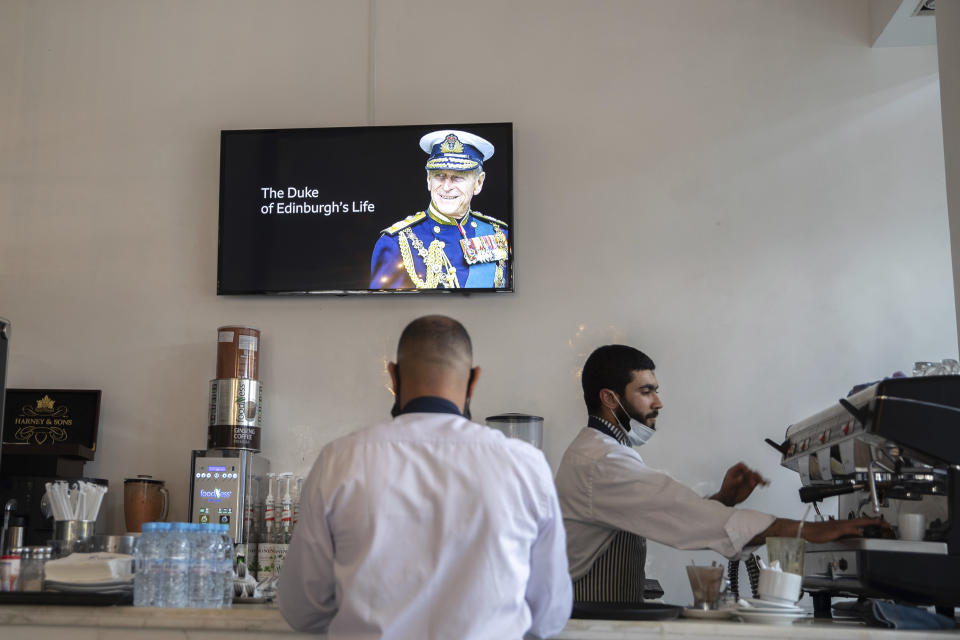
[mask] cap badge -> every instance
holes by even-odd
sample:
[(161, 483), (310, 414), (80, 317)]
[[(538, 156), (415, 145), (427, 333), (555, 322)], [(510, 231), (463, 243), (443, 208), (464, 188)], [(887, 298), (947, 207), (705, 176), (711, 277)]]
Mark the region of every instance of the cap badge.
[(441, 145), (439, 150), (443, 153), (463, 153), (463, 146), (455, 134), (448, 134)]

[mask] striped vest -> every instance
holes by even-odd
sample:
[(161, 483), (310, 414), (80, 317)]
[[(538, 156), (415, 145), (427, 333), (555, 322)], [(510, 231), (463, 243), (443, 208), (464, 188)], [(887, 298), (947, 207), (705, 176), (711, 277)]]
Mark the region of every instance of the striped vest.
[[(612, 602), (638, 604), (643, 602), (643, 596), (645, 576), (646, 538), (620, 529), (614, 535), (608, 547), (597, 559), (585, 575), (574, 581), (574, 602)], [(629, 446), (624, 432), (610, 423), (596, 416), (591, 416), (587, 425), (612, 437), (625, 446)]]
[(615, 534), (608, 548), (594, 563), (586, 574), (574, 582), (574, 602), (612, 602), (638, 604), (643, 602), (644, 581), (645, 577), (644, 569), (646, 552), (646, 538), (621, 530)]

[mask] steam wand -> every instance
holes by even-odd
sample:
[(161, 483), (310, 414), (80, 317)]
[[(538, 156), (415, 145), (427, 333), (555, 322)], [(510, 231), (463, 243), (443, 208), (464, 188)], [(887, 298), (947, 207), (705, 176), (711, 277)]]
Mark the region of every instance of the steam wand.
[(880, 510), (879, 499), (877, 493), (875, 475), (873, 469), (875, 464), (878, 464), (876, 460), (872, 460), (868, 466), (868, 476), (871, 504), (872, 502), (872, 508), (875, 515), (880, 515)]
[(15, 498), (10, 498), (6, 503), (4, 507), (4, 517), (2, 530), (0, 530), (0, 554), (5, 550), (5, 543), (9, 525), (10, 515), (16, 509), (18, 505)]

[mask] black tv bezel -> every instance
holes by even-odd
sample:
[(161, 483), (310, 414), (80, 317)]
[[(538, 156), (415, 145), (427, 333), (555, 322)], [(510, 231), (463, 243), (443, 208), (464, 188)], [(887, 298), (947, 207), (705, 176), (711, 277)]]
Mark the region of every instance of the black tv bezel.
[[(515, 170), (515, 134), (513, 122), (480, 122), (476, 123), (446, 123), (399, 125), (371, 125), (316, 127), (238, 129), (225, 129), (220, 131), (220, 152), (218, 197), (217, 264), (217, 296), (328, 296), (341, 297), (427, 295), (481, 295), (512, 294), (516, 292), (516, 271), (514, 250), (516, 243)], [(245, 135), (284, 134), (317, 131), (401, 130), (406, 129), (413, 133), (419, 131), (425, 132), (443, 129), (456, 129), (468, 131), (478, 127), (508, 127), (510, 143), (509, 154), (505, 154), (509, 161), (508, 175), (509, 179), (505, 189), (511, 215), (509, 251), (509, 286), (501, 288), (475, 288), (399, 289), (318, 289), (310, 290), (288, 289), (260, 289), (224, 290), (222, 286), (223, 277), (224, 193), (224, 174), (225, 168), (224, 141), (227, 136)]]

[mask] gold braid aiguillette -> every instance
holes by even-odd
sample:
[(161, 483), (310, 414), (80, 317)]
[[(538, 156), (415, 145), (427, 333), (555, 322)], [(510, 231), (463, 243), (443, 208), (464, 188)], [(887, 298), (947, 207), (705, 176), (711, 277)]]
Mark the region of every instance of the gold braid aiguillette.
[[(427, 250), (420, 239), (409, 229), (404, 229), (398, 236), (398, 242), (404, 266), (414, 286), (421, 289), (432, 289), (437, 287), (443, 277), (445, 287), (455, 288), (460, 287), (455, 268), (443, 250), (444, 243), (438, 240), (433, 240)], [(409, 244), (412, 244), (424, 262), (426, 269), (426, 280), (421, 279), (416, 271)]]
[[(504, 278), (504, 270), (506, 259), (502, 259), (497, 262), (496, 267), (494, 281), (494, 287), (497, 288), (503, 287), (505, 283)], [(499, 226), (493, 224), (495, 238), (498, 246), (506, 249), (507, 245), (507, 241), (505, 235)]]

